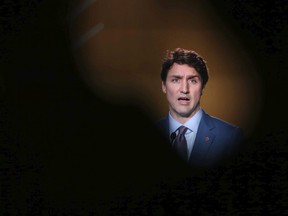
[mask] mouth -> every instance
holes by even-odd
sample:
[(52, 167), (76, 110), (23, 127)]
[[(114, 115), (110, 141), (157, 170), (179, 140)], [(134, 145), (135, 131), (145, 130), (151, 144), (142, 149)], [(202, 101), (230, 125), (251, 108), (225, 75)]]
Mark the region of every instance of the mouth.
[(178, 101), (186, 103), (190, 101), (190, 98), (186, 97), (180, 97), (179, 96)]

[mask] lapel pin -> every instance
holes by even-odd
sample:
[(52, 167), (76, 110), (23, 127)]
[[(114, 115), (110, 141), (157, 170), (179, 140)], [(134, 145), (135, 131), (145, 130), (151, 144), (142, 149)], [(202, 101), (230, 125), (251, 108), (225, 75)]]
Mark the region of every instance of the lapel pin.
[(209, 137), (206, 136), (205, 139), (205, 141), (209, 141)]

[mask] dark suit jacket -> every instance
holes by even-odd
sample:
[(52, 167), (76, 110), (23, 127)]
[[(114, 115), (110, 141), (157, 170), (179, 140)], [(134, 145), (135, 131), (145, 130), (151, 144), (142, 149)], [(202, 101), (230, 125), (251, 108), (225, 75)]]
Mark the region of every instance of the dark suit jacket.
[[(213, 166), (230, 157), (239, 150), (240, 145), (243, 141), (244, 138), (242, 129), (237, 126), (231, 124), (222, 120), (211, 116), (204, 112), (201, 120), (199, 126), (195, 141), (189, 160), (189, 164), (193, 166), (202, 167)], [(169, 139), (169, 120), (168, 115), (156, 123), (156, 125), (160, 130), (163, 134), (168, 141)]]

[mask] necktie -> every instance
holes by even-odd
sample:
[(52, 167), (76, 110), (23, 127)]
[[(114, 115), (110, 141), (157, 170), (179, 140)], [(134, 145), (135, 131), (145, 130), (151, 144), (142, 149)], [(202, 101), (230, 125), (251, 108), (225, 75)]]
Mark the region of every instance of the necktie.
[(178, 135), (175, 137), (174, 144), (173, 143), (174, 148), (179, 155), (183, 160), (187, 160), (187, 142), (185, 136), (185, 134), (188, 128), (184, 126), (180, 126), (177, 130), (179, 131)]

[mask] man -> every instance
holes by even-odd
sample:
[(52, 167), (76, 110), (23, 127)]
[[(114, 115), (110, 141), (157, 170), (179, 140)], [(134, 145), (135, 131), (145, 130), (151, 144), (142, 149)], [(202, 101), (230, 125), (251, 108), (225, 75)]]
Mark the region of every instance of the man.
[(216, 165), (231, 156), (238, 148), (243, 139), (242, 129), (236, 126), (217, 118), (208, 115), (200, 106), (200, 100), (206, 84), (209, 78), (208, 71), (205, 60), (198, 54), (194, 51), (178, 48), (173, 51), (169, 51), (163, 60), (161, 72), (162, 86), (162, 90), (166, 95), (169, 106), (169, 114), (159, 121), (157, 125), (161, 131), (171, 144), (173, 148), (179, 155), (182, 159), (186, 161), (191, 165), (199, 167)]

